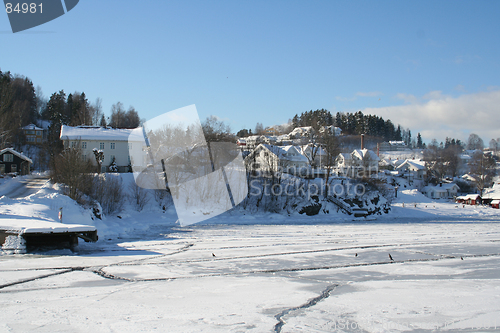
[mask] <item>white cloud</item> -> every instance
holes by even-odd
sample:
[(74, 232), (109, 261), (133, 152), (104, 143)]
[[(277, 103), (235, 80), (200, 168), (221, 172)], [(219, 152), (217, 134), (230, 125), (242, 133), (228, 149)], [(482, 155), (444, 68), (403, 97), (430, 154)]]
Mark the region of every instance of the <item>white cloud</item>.
[(398, 93), (395, 97), (396, 99), (400, 99), (404, 101), (406, 103), (416, 103), (418, 102), (418, 98), (412, 94)]
[(443, 98), (442, 91), (431, 91), (423, 96), (422, 99), (427, 100), (436, 100), (441, 99)]
[(401, 99), (410, 104), (396, 106), (373, 108), (367, 108), (361, 111), (366, 114), (376, 114), (386, 119), (390, 119), (395, 123), (411, 129), (414, 137), (420, 132), (425, 142), (435, 138), (439, 141), (444, 141), (446, 136), (466, 141), (470, 133), (477, 133), (486, 143), (492, 138), (500, 138), (500, 89), (495, 90), (463, 95), (456, 97), (444, 95), (439, 91), (430, 92), (419, 98), (412, 95), (399, 94), (395, 97)]
[(382, 93), (377, 91), (372, 91), (374, 92), (358, 92), (357, 91), (356, 96), (363, 97), (376, 97), (382, 95)]

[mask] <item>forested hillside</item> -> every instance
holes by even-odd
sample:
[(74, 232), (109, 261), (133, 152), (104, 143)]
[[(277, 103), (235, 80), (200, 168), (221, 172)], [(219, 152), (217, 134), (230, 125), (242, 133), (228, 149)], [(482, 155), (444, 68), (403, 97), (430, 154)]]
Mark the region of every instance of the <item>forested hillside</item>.
[(360, 111), (353, 113), (349, 113), (337, 112), (334, 117), (327, 109), (314, 110), (304, 112), (299, 115), (297, 114), (292, 118), (292, 127), (307, 126), (313, 126), (317, 124), (324, 126), (334, 125), (342, 129), (342, 134), (347, 135), (357, 135), (364, 134), (368, 136), (377, 137), (384, 141), (404, 141), (408, 145), (412, 144), (411, 130), (407, 129), (403, 129), (400, 125), (395, 126), (391, 120), (385, 120), (381, 117), (374, 115), (365, 115)]

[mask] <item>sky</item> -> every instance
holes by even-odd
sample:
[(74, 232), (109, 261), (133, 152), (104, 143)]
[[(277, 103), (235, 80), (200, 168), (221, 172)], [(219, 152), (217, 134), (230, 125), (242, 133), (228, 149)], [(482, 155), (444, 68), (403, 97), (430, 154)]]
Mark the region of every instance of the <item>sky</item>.
[(6, 13), (0, 15), (0, 69), (29, 77), (35, 86), (40, 86), (46, 98), (58, 90), (84, 92), (90, 101), (101, 98), (104, 112), (109, 116), (112, 105), (120, 100), (126, 108), (133, 106), (145, 120), (194, 103), (201, 119), (213, 114), (228, 123), (234, 132), (244, 128), (254, 129), (257, 121), (269, 126), (285, 123), (297, 113), (324, 108), (332, 112), (361, 112), (378, 115), (410, 129), (414, 138), (419, 131), (426, 143), (435, 138), (440, 142), (449, 137), (466, 140), (471, 132), (478, 134), (486, 143), (500, 137), (500, 19), (500, 1), (302, 1), (254, 0), (250, 1), (88, 0), (81, 0), (75, 8), (55, 20), (22, 32), (12, 33)]

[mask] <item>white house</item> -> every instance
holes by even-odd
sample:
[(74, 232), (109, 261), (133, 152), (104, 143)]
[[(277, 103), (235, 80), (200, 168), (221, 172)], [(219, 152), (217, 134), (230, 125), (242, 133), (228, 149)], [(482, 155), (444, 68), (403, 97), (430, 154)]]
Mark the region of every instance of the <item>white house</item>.
[(308, 168), (308, 161), (306, 157), (302, 155), (296, 147), (291, 145), (287, 146), (277, 146), (266, 144), (260, 144), (252, 153), (245, 158), (245, 162), (249, 165), (250, 169), (254, 171), (263, 171), (267, 172), (272, 171), (281, 171), (285, 172), (296, 173), (305, 168)]
[[(314, 163), (317, 167), (321, 167), (325, 165), (326, 161), (327, 154), (326, 152), (321, 146), (315, 148), (316, 150), (314, 159)], [(300, 152), (303, 155), (310, 161), (312, 159), (313, 149), (313, 145), (311, 144), (306, 144), (308, 145), (304, 145), (296, 147)]]
[[(305, 126), (303, 127), (297, 127), (291, 131), (288, 135), (291, 137), (289, 138), (309, 137), (314, 130), (311, 126)], [(336, 135), (334, 136), (340, 136), (342, 132), (342, 131), (339, 127), (331, 126), (324, 126), (319, 129), (319, 130), (322, 134), (326, 129), (327, 130), (331, 133)]]
[(373, 151), (366, 149), (358, 149), (349, 154), (341, 153), (337, 156), (336, 161), (336, 166), (338, 173), (343, 175), (352, 177), (356, 177), (374, 174), (378, 173), (378, 170), (380, 158)]
[(426, 173), (425, 162), (418, 160), (410, 160), (406, 159), (403, 163), (399, 165), (396, 169), (402, 177), (406, 178), (409, 182), (414, 184), (417, 187), (423, 185), (424, 177)]
[[(109, 171), (109, 167), (115, 160), (119, 172), (128, 172), (131, 164), (131, 152), (134, 157), (134, 165), (141, 165), (146, 163), (146, 159), (144, 137), (136, 134), (132, 134), (133, 129), (118, 129), (87, 126), (80, 126), (74, 127), (63, 125), (61, 128), (60, 138), (63, 142), (65, 148), (73, 147), (81, 149), (82, 156), (83, 160), (89, 160), (96, 164), (93, 149), (104, 152), (104, 160), (102, 164), (102, 172)], [(141, 161), (136, 160), (141, 158)]]
[(440, 184), (435, 186), (431, 185), (425, 187), (422, 192), (428, 197), (432, 199), (439, 199), (443, 198), (450, 199), (456, 197), (458, 193), (459, 188), (457, 184), (452, 183), (448, 183), (442, 184), (443, 183)]
[(338, 174), (343, 175), (348, 175), (352, 169), (353, 165), (352, 158), (351, 154), (347, 153), (340, 153), (337, 157), (335, 161), (337, 172)]

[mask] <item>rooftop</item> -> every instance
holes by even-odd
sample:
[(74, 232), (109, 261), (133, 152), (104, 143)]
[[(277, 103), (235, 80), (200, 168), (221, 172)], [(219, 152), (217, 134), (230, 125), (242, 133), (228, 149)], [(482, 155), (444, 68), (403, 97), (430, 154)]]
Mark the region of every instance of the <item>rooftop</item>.
[(135, 141), (144, 142), (144, 137), (138, 133), (140, 131), (135, 131), (132, 129), (119, 129), (99, 127), (87, 126), (79, 126), (75, 127), (64, 125), (61, 128), (61, 132), (60, 136), (61, 140), (94, 140), (117, 141)]

